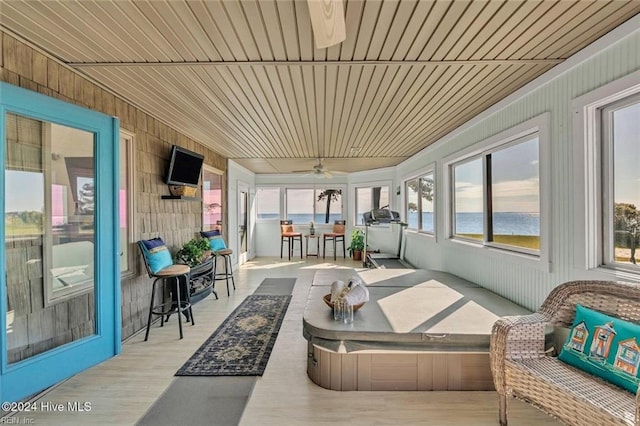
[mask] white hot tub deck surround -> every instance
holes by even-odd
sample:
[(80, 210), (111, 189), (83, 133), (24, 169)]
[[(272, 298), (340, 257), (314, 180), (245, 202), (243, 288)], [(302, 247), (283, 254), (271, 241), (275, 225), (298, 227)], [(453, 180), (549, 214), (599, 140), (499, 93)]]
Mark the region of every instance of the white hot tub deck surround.
[(345, 281), (356, 273), (324, 271), (316, 273), (303, 315), (303, 333), (309, 344), (308, 376), (319, 386), (336, 390), (490, 390), (493, 386), (489, 364), (489, 345), (492, 325), (501, 316), (529, 314), (530, 311), (494, 293), (462, 278), (441, 271), (404, 269), (372, 269), (357, 273), (369, 289), (370, 299), (354, 316), (354, 323), (348, 324), (333, 320), (331, 309), (322, 301), (322, 297), (330, 292), (330, 284), (337, 279)]

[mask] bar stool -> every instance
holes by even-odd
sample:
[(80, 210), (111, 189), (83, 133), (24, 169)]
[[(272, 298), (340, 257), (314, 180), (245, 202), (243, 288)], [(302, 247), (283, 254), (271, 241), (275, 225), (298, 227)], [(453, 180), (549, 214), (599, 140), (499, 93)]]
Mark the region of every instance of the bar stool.
[(283, 245), (285, 241), (288, 243), (288, 248), (289, 254), (288, 258), (290, 261), (293, 251), (293, 245), (296, 239), (299, 241), (300, 247), (300, 253), (301, 259), (303, 258), (302, 243), (302, 233), (294, 231), (293, 224), (291, 220), (280, 220), (281, 232), (281, 258), (284, 256), (282, 255), (283, 249)]
[[(210, 247), (214, 256), (214, 262), (213, 277), (214, 281), (225, 280), (227, 289), (228, 296), (230, 296), (229, 281), (230, 278), (234, 291), (236, 288), (233, 273), (231, 257), (233, 253), (232, 249), (227, 248), (226, 244), (219, 230), (215, 230), (211, 231), (205, 231), (201, 232), (201, 236), (209, 240)], [(218, 257), (222, 257), (224, 266), (224, 272), (217, 272), (217, 261)]]
[(343, 257), (346, 258), (345, 237), (346, 220), (336, 220), (334, 223), (333, 228), (331, 233), (323, 233), (323, 260), (326, 256), (326, 240), (332, 240), (333, 246), (334, 262), (336, 259), (336, 248), (338, 242), (342, 242), (343, 248)]
[[(191, 320), (192, 325), (195, 325), (194, 317), (187, 287), (189, 280), (190, 269), (188, 265), (173, 264), (170, 253), (160, 238), (149, 240), (141, 240), (137, 242), (142, 254), (149, 278), (155, 278), (152, 287), (147, 326), (144, 341), (148, 340), (149, 333), (153, 315), (159, 315), (161, 319), (161, 327), (163, 327), (166, 314), (168, 322), (170, 314), (178, 312), (179, 335), (181, 340), (183, 337), (182, 318), (180, 314), (186, 315), (187, 321)], [(171, 279), (175, 283), (171, 287), (172, 300), (168, 303), (166, 296), (166, 281)], [(156, 288), (159, 280), (161, 284), (161, 303), (154, 305), (154, 299), (156, 295)]]

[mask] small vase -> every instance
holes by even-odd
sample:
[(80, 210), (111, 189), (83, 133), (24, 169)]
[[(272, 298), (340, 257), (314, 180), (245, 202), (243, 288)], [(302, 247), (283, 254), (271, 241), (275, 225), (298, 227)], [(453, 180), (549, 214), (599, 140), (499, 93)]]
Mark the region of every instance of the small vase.
[(312, 227), (310, 229), (310, 235), (313, 235), (311, 236), (315, 235), (315, 229), (316, 228)]

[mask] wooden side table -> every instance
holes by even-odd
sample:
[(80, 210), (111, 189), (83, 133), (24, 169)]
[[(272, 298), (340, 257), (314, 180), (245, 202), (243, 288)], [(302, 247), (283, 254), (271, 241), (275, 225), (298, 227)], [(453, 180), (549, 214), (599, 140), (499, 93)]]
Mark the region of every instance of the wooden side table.
[[(312, 256), (319, 257), (319, 250), (320, 234), (315, 233), (317, 234), (306, 234), (304, 235), (306, 244), (306, 257)], [(309, 240), (311, 239), (315, 239), (316, 241), (316, 252), (314, 253), (309, 253)]]

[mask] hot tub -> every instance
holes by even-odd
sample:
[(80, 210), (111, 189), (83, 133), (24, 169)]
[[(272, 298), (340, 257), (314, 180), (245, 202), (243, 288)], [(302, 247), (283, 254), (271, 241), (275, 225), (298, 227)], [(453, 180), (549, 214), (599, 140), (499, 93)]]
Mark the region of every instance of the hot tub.
[(333, 320), (331, 309), (323, 302), (322, 297), (330, 291), (330, 284), (336, 279), (346, 280), (356, 272), (318, 272), (310, 289), (303, 317), (303, 333), (308, 343), (308, 374), (312, 381), (322, 387), (334, 390), (494, 390), (489, 364), (489, 344), (492, 325), (501, 316), (529, 314), (528, 310), (471, 282), (447, 273), (429, 270), (397, 269), (373, 269), (357, 273), (369, 288), (370, 300), (356, 313), (352, 325)]

